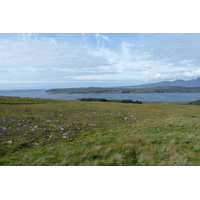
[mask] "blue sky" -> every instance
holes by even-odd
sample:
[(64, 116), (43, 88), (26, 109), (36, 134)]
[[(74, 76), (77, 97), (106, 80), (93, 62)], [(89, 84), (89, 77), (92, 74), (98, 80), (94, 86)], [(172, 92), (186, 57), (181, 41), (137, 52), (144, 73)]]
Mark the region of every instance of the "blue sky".
[(169, 81), (180, 79), (188, 80), (189, 79), (200, 77), (200, 58), (199, 54), (200, 50), (200, 34), (189, 34), (161, 33), (157, 34), (149, 33), (123, 33), (84, 33), (65, 33), (55, 33), (49, 34), (29, 33), (23, 34), (19, 33), (13, 34), (0, 33), (0, 89), (24, 89), (61, 88), (99, 86), (102, 87), (134, 85), (168, 80)]

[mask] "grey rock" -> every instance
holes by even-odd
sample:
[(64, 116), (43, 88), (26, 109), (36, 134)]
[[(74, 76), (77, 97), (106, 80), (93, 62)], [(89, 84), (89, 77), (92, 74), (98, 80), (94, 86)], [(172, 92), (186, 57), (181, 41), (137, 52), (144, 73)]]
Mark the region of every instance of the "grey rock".
[(96, 124), (88, 124), (91, 126), (96, 126)]

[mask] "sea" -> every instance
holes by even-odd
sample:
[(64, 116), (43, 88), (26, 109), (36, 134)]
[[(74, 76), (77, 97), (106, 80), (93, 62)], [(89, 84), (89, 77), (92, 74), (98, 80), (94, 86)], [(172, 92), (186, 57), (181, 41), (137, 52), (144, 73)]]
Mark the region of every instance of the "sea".
[(0, 96), (20, 97), (25, 98), (37, 98), (58, 99), (75, 99), (73, 100), (84, 98), (97, 98), (114, 99), (119, 100), (124, 99), (128, 99), (142, 101), (155, 101), (159, 102), (170, 101), (174, 102), (187, 101), (191, 101), (200, 100), (200, 93), (144, 93), (124, 94), (51, 94), (45, 91), (48, 91), (44, 89), (40, 90), (42, 89), (38, 90), (0, 90)]

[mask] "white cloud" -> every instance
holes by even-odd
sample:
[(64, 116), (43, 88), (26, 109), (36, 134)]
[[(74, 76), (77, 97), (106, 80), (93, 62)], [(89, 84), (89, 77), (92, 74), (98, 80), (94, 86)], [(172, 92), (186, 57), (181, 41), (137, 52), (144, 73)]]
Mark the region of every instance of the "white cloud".
[(59, 46), (56, 41), (56, 40), (52, 38), (48, 38), (50, 44), (57, 46)]
[(106, 41), (112, 41), (109, 37), (102, 34), (95, 34), (96, 39), (97, 38), (100, 38)]
[(107, 46), (108, 44), (109, 46), (112, 41), (108, 36), (101, 34), (95, 34), (95, 36), (97, 43), (97, 47), (99, 48), (103, 48)]
[(73, 43), (73, 41), (61, 42), (52, 36), (46, 37), (41, 37), (37, 34), (21, 34), (19, 40), (0, 40), (0, 77), (1, 83), (6, 82), (15, 83), (36, 82), (42, 82), (47, 84), (53, 81), (55, 82), (92, 81), (92, 82), (101, 81), (113, 82), (114, 81), (121, 81), (120, 85), (128, 81), (134, 85), (144, 80), (151, 82), (163, 80), (170, 80), (182, 78), (191, 78), (200, 76), (200, 72), (199, 68), (200, 62), (199, 54), (200, 50), (200, 42), (198, 42), (199, 36), (191, 37), (183, 35), (178, 37), (172, 36), (168, 37), (164, 36), (157, 40), (152, 40), (144, 45), (128, 41), (124, 37), (118, 44), (118, 48), (111, 48), (110, 44), (114, 44), (117, 42), (110, 35), (98, 34), (92, 35), (82, 34), (80, 42)]
[(200, 77), (200, 69), (194, 69), (196, 70), (192, 70), (184, 72), (183, 71), (183, 76), (188, 77), (192, 77), (190, 78), (196, 77), (194, 78)]
[(19, 38), (24, 42), (26, 42), (32, 40), (37, 40), (38, 37), (37, 34), (33, 33), (24, 33), (20, 34)]

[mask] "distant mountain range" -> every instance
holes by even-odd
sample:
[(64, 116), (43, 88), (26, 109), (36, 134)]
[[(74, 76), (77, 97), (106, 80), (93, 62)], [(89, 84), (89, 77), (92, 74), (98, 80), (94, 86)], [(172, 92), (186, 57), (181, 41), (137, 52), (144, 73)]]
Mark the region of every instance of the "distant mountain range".
[(198, 79), (193, 79), (185, 81), (186, 80), (181, 80), (169, 81), (165, 81), (154, 83), (140, 85), (132, 86), (125, 86), (122, 88), (143, 88), (160, 87), (172, 86), (187, 87), (200, 87), (200, 78), (196, 78)]
[(132, 86), (115, 87), (105, 88), (99, 87), (79, 88), (69, 88), (51, 89), (45, 92), (48, 92), (52, 94), (118, 94), (139, 93), (188, 93), (200, 93), (200, 78), (196, 78), (198, 79), (187, 80), (187, 81), (184, 80), (166, 81), (155, 83), (147, 84)]

